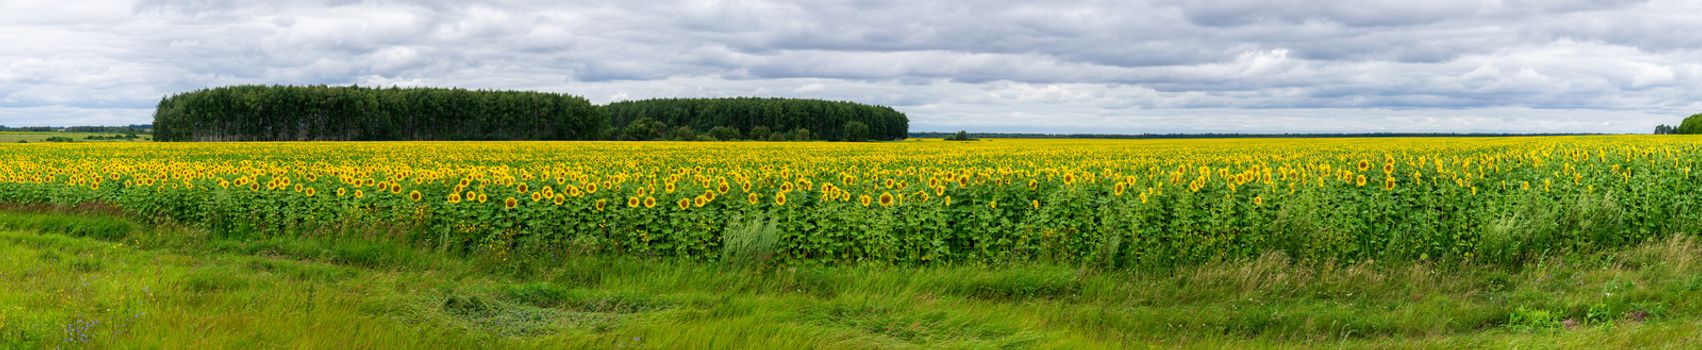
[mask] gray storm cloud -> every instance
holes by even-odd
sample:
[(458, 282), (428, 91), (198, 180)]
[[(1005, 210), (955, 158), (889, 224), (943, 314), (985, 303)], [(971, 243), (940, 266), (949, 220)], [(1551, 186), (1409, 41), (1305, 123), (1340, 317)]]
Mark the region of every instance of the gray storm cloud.
[(1688, 1), (1390, 1), (1327, 2), (1270, 0), (1050, 1), (1046, 2), (984, 1), (938, 2), (904, 1), (787, 2), (743, 1), (562, 2), (348, 1), (49, 1), (23, 0), (0, 5), (0, 125), (145, 124), (157, 99), (171, 93), (231, 84), (350, 84), (546, 90), (581, 94), (596, 102), (666, 96), (698, 97), (752, 95), (842, 99), (891, 105), (911, 115), (914, 131), (975, 130), (1055, 132), (1643, 132), (1702, 109), (1702, 36), (1687, 35), (1702, 4)]

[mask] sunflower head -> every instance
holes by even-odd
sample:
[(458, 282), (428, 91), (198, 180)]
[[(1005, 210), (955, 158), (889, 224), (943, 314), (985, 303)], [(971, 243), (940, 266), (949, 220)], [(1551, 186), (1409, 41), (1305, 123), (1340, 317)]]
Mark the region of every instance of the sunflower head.
[(775, 205), (781, 206), (785, 205), (787, 200), (784, 192), (779, 192), (781, 193), (776, 193), (774, 200)]
[[(606, 200), (600, 198), (594, 205), (595, 210), (600, 211), (604, 210), (606, 204)], [(558, 205), (565, 200), (564, 196), (559, 195), (555, 198)]]
[(627, 203), (628, 207), (631, 208), (638, 207), (640, 204), (640, 199), (636, 197), (629, 197)]
[(689, 209), (692, 203), (690, 199), (682, 198), (677, 202), (679, 209), (684, 210)]
[(859, 203), (863, 206), (865, 206), (865, 207), (870, 205), (872, 201), (871, 197), (865, 194), (866, 195), (860, 195), (858, 198)]
[(410, 199), (413, 201), (417, 202), (421, 200), (422, 199), (422, 195), (419, 191), (415, 190), (417, 191), (411, 191), (409, 195)]
[(644, 207), (648, 208), (652, 208), (656, 205), (656, 201), (655, 197), (651, 196), (647, 196), (643, 201), (643, 203)]
[[(558, 206), (563, 205), (566, 199), (566, 196), (561, 194), (557, 194), (551, 198), (553, 204)], [(598, 203), (598, 211), (602, 210), (602, 205), (603, 203), (601, 199)]]
[(754, 193), (749, 193), (747, 196), (747, 201), (751, 204), (757, 204), (760, 202), (760, 198), (758, 194)]
[(504, 209), (514, 209), (518, 204), (518, 200), (513, 197), (508, 197), (504, 199)]
[(879, 198), (879, 203), (883, 206), (892, 206), (895, 202), (894, 196), (889, 193), (883, 193)]

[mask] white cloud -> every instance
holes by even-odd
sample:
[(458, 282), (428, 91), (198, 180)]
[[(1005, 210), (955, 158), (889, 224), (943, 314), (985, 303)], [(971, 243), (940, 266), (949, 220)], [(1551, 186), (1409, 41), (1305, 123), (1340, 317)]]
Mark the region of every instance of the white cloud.
[(1702, 3), (1677, 0), (1544, 1), (1528, 0), (1366, 1), (1338, 3), (1293, 0), (1009, 1), (922, 2), (894, 0), (806, 3), (751, 1), (568, 2), (519, 0), (487, 3), (308, 0), (261, 3), (213, 0), (21, 1), (0, 6), (0, 125), (148, 122), (150, 107), (166, 94), (228, 84), (351, 84), (548, 90), (579, 94), (598, 102), (650, 97), (763, 95), (839, 99), (891, 105), (911, 115), (915, 130), (971, 129), (1068, 132), (1517, 131), (1540, 132), (1642, 132), (1702, 109), (1702, 36), (1687, 35)]

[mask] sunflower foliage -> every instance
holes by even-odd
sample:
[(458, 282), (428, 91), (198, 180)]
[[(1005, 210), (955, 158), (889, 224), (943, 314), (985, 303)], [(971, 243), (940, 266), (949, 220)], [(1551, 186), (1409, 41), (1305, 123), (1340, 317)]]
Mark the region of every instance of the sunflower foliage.
[(97, 143), (0, 145), (0, 204), (75, 206), (93, 204), (114, 207), (139, 221), (200, 226), (214, 235), (239, 238), (351, 236), (400, 241), (451, 251), (504, 257), (534, 254), (590, 254), (755, 264), (1008, 264), (1034, 261), (1120, 269), (1169, 268), (1280, 255), (1301, 262), (1430, 261), (1517, 265), (1535, 258), (1624, 247), (1653, 239), (1702, 232), (1702, 138), (1622, 135), (1581, 137), (1171, 140), (1005, 140), (964, 144), (934, 140), (897, 143), (452, 142), (335, 143)]

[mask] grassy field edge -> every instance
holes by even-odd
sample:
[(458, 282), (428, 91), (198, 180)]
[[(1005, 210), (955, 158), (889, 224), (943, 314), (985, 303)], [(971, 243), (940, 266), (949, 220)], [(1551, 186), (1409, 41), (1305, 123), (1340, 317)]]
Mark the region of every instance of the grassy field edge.
[(1158, 272), (1110, 271), (1041, 264), (1006, 266), (797, 266), (763, 269), (716, 263), (581, 255), (542, 264), (523, 258), (447, 256), (430, 249), (354, 239), (270, 238), (222, 239), (192, 228), (143, 226), (107, 213), (14, 209), (0, 212), (0, 344), (8, 347), (275, 348), (373, 347), (396, 348), (899, 348), (1364, 347), (1651, 347), (1690, 348), (1702, 341), (1702, 244), (1687, 235), (1575, 259), (1545, 259), (1516, 268), (1416, 263), (1298, 264), (1279, 255)]

